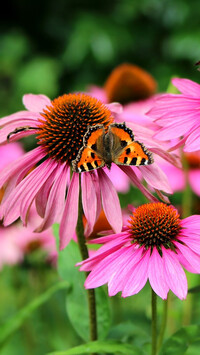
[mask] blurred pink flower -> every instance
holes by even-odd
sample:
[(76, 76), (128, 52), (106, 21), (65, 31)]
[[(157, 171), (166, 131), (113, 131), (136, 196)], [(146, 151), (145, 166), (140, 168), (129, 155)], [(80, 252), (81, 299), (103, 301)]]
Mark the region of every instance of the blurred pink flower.
[[(122, 219), (121, 210), (117, 193), (107, 173), (107, 168), (102, 168), (81, 174), (74, 172), (70, 178), (71, 163), (76, 157), (83, 144), (83, 137), (89, 125), (104, 124), (105, 128), (112, 123), (114, 118), (121, 110), (121, 106), (116, 103), (105, 105), (95, 98), (84, 94), (71, 94), (60, 96), (52, 101), (44, 95), (24, 95), (23, 102), (28, 111), (21, 111), (1, 119), (0, 143), (6, 143), (8, 139), (12, 141), (31, 134), (36, 134), (38, 146), (7, 166), (0, 174), (0, 187), (5, 186), (5, 191), (0, 212), (5, 226), (14, 222), (17, 218), (21, 217), (23, 224), (27, 225), (30, 207), (35, 203), (38, 214), (42, 217), (42, 221), (34, 232), (42, 232), (56, 222), (60, 223), (60, 248), (63, 249), (73, 237), (77, 222), (78, 214), (79, 184), (81, 179), (83, 209), (87, 222), (87, 234), (90, 234), (98, 217), (102, 207), (110, 224), (115, 232), (120, 232), (122, 227)], [(143, 175), (149, 186), (155, 189), (170, 193), (171, 189), (166, 177), (156, 163), (149, 166), (142, 166), (137, 168)], [(137, 138), (147, 146), (155, 154), (159, 153), (166, 158), (171, 158), (152, 137), (152, 132), (138, 125), (137, 130)], [(149, 200), (156, 201), (157, 199), (143, 186), (134, 170), (128, 166), (120, 166), (120, 168), (143, 193)]]
[[(187, 279), (182, 267), (193, 273), (200, 273), (200, 215), (195, 215), (181, 220), (175, 208), (162, 203), (149, 203), (134, 209), (129, 221), (123, 232), (106, 236), (98, 239), (98, 243), (103, 244), (91, 257), (77, 264), (81, 271), (91, 271), (85, 282), (85, 288), (96, 288), (108, 282), (108, 292), (111, 297), (122, 291), (122, 297), (127, 297), (138, 293), (144, 286), (148, 279), (152, 288), (161, 298), (166, 299), (170, 288), (174, 294), (181, 299), (187, 298)], [(97, 239), (92, 242), (96, 243)]]
[(186, 152), (198, 151), (200, 146), (200, 116), (199, 112), (200, 100), (200, 85), (188, 79), (183, 79), (175, 78), (171, 80), (173, 84), (182, 94), (164, 94), (159, 96), (153, 108), (149, 111), (148, 115), (155, 120), (155, 121), (160, 127), (159, 131), (155, 135), (156, 138), (160, 140), (172, 140), (178, 138), (182, 138), (176, 147), (180, 146), (184, 144), (183, 150)]
[(51, 230), (51, 228), (41, 233), (33, 233), (31, 227), (24, 228), (20, 222), (18, 222), (7, 227), (0, 227), (0, 270), (5, 265), (12, 265), (21, 263), (24, 259), (25, 255), (37, 249), (43, 250), (46, 255), (46, 260), (55, 266), (57, 261), (57, 255), (55, 239)]
[(200, 196), (200, 183), (199, 185), (200, 177), (200, 151), (196, 151), (196, 152), (187, 153), (186, 151), (183, 155), (183, 156), (188, 166), (187, 171), (178, 168), (173, 165), (168, 163), (164, 160), (160, 165), (161, 169), (162, 169), (168, 178), (170, 185), (172, 188), (173, 192), (179, 191), (183, 191), (186, 187), (186, 183), (189, 183), (190, 186), (193, 191), (196, 195)]

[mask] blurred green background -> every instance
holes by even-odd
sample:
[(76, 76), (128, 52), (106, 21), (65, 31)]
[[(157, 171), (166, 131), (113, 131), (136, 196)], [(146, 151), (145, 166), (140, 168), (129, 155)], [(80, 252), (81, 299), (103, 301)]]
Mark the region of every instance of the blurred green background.
[(43, 93), (53, 99), (57, 95), (77, 90), (85, 90), (88, 84), (95, 84), (102, 85), (113, 68), (123, 62), (128, 62), (136, 64), (147, 70), (155, 77), (159, 84), (159, 91), (164, 91), (173, 75), (190, 78), (198, 81), (199, 75), (194, 64), (200, 59), (200, 47), (199, 43), (200, 35), (199, 16), (200, 4), (198, 0), (185, 1), (181, 0), (139, 0), (82, 1), (72, 0), (48, 0), (38, 1), (12, 0), (4, 3), (5, 10), (1, 11), (0, 64), (0, 115), (11, 113), (22, 107), (21, 98), (24, 93)]

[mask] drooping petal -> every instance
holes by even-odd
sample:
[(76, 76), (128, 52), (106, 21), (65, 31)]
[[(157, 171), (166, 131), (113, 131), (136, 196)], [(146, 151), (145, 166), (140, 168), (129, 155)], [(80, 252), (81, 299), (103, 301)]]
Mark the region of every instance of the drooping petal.
[(149, 249), (142, 257), (132, 270), (130, 269), (126, 276), (127, 279), (124, 287), (122, 293), (122, 297), (127, 297), (137, 293), (143, 288), (147, 281), (148, 275), (148, 266), (150, 254), (150, 253)]
[(38, 191), (45, 182), (45, 178), (47, 178), (56, 167), (52, 164), (51, 165), (49, 160), (45, 161), (27, 175), (16, 187), (10, 194), (6, 200), (3, 206), (5, 215), (4, 220), (4, 226), (8, 225), (12, 223), (21, 215), (22, 220), (25, 225), (26, 223), (26, 217), (34, 198)]
[(200, 146), (200, 125), (197, 125), (193, 131), (194, 132), (190, 133), (186, 140), (185, 146), (183, 150), (186, 152), (189, 152), (198, 151)]
[(117, 261), (121, 254), (121, 250), (117, 250), (107, 256), (96, 265), (90, 273), (86, 280), (85, 285), (86, 288), (95, 288), (101, 286), (109, 281), (110, 278), (115, 271), (117, 265)]
[(59, 221), (62, 215), (64, 207), (66, 190), (68, 175), (68, 166), (66, 169), (66, 167), (62, 165), (62, 166), (58, 167), (54, 182), (49, 194), (46, 204), (46, 208), (44, 217), (43, 221), (39, 227), (34, 231), (36, 232), (40, 232), (48, 228), (56, 222), (60, 222)]
[(82, 181), (81, 179), (82, 185), (82, 203), (85, 216), (87, 220), (87, 225), (85, 230), (85, 234), (86, 236), (90, 235), (94, 227), (95, 221), (96, 223), (97, 207), (97, 201), (95, 185), (94, 185), (92, 177), (90, 173), (86, 173), (82, 174)]
[(162, 247), (164, 264), (164, 269), (166, 281), (169, 287), (176, 296), (181, 299), (185, 299), (187, 295), (187, 281), (186, 276), (177, 258), (175, 253)]
[(45, 107), (51, 105), (51, 101), (47, 96), (43, 95), (42, 95), (27, 94), (23, 96), (23, 103), (27, 110), (35, 112), (42, 112)]
[(42, 151), (41, 147), (38, 147), (33, 150), (25, 154), (7, 166), (1, 171), (0, 176), (0, 187), (2, 187), (6, 182), (12, 178), (17, 174), (23, 169), (28, 170), (31, 168), (44, 157), (43, 151)]
[(145, 197), (146, 195), (147, 199), (153, 202), (157, 202), (159, 200), (149, 192), (141, 183), (137, 177), (135, 173), (131, 167), (127, 166), (119, 166), (122, 171), (124, 171), (125, 174), (129, 176), (129, 177), (132, 181), (135, 186), (139, 188), (144, 195)]
[(98, 169), (99, 181), (100, 188), (101, 192), (103, 208), (108, 221), (111, 226), (116, 233), (120, 232), (122, 228), (122, 215), (118, 196), (116, 191), (112, 183), (106, 174), (102, 169)]
[(194, 269), (199, 273), (200, 273), (200, 256), (189, 248), (187, 246), (183, 245), (180, 243), (175, 242), (174, 244), (175, 244), (185, 258)]
[(60, 226), (59, 235), (60, 233), (60, 250), (64, 249), (70, 241), (75, 231), (77, 223), (78, 215), (78, 211), (79, 189), (79, 174), (77, 173), (73, 173), (71, 181), (68, 189), (66, 202)]
[(54, 182), (57, 171), (56, 168), (50, 175), (43, 186), (41, 188), (38, 192), (35, 199), (35, 203), (37, 212), (41, 218), (44, 218), (45, 212), (47, 206), (47, 202), (51, 188)]
[(134, 268), (134, 264), (137, 264), (141, 257), (142, 251), (142, 249), (136, 250), (131, 246), (123, 250), (116, 266), (115, 272), (109, 280), (108, 283), (108, 290), (109, 296), (113, 296), (117, 294), (118, 292), (122, 291), (125, 286), (128, 279), (127, 277), (127, 273)]
[[(114, 240), (104, 244), (103, 246), (96, 251), (95, 250), (94, 254), (87, 259), (82, 261), (82, 262), (76, 264), (76, 266), (81, 266), (80, 270), (83, 271), (89, 271), (100, 261), (107, 256), (120, 249), (125, 244), (124, 237), (120, 238), (117, 238), (117, 240)], [(129, 247), (129, 245), (125, 245), (128, 247)]]
[(150, 186), (151, 185), (153, 188), (164, 191), (167, 193), (172, 193), (172, 190), (169, 184), (167, 177), (158, 165), (154, 163), (154, 164), (147, 166), (141, 166), (140, 169), (144, 178)]
[(163, 299), (167, 299), (167, 295), (169, 290), (169, 286), (168, 286), (165, 278), (164, 265), (162, 258), (159, 254), (155, 246), (149, 260), (148, 275), (151, 286), (155, 293)]

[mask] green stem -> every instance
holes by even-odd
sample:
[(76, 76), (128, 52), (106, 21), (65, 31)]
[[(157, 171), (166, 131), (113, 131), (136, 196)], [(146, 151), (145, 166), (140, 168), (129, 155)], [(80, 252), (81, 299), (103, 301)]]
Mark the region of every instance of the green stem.
[[(81, 189), (81, 174), (79, 174), (79, 185), (80, 187), (79, 198), (78, 217), (77, 226), (76, 230), (77, 234), (78, 243), (82, 259), (83, 260), (87, 259), (89, 255), (87, 247), (85, 241), (84, 233), (83, 218), (82, 198)], [(94, 289), (89, 289), (87, 290), (88, 300), (89, 311), (90, 323), (90, 337), (91, 341), (97, 340), (97, 329), (96, 308), (95, 293)], [(86, 271), (85, 275), (87, 278), (88, 274)]]
[(157, 353), (157, 297), (156, 293), (155, 293), (152, 288), (152, 355), (156, 355)]
[(169, 295), (168, 297), (163, 303), (163, 309), (162, 322), (159, 335), (158, 340), (158, 351), (161, 348), (163, 341), (165, 331), (167, 322), (168, 308), (168, 301)]

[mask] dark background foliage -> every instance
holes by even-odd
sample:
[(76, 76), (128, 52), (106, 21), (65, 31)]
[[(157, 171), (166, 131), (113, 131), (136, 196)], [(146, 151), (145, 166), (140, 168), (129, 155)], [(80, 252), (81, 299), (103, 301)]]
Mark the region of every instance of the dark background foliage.
[(198, 80), (198, 73), (194, 65), (200, 58), (200, 51), (199, 40), (200, 36), (199, 19), (199, 1), (167, 0), (162, 1), (158, 0), (131, 0), (105, 1), (49, 0), (37, 1), (14, 0), (4, 3), (6, 9), (1, 11), (0, 66), (0, 99), (1, 115), (12, 112), (22, 107), (21, 98), (24, 93), (43, 93), (53, 98), (57, 95), (76, 90), (85, 90), (88, 84), (94, 84), (103, 85), (110, 71), (117, 65), (123, 62), (134, 63), (149, 71), (158, 80), (160, 92), (165, 90), (171, 77), (175, 75)]

